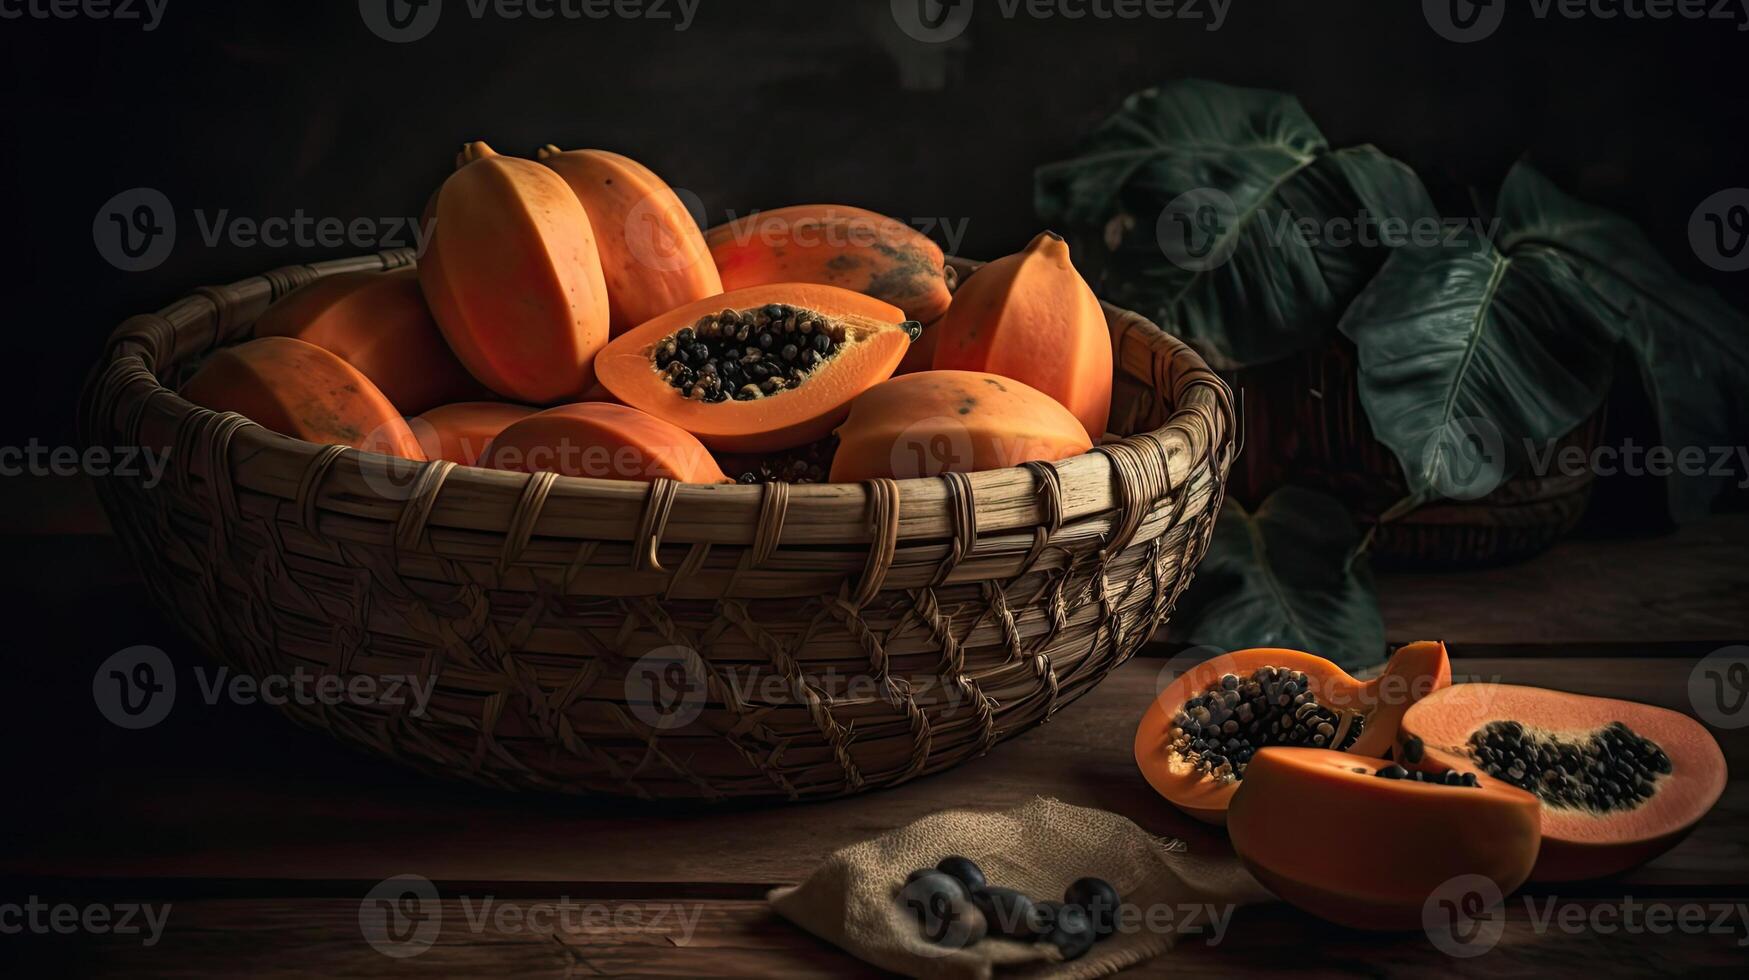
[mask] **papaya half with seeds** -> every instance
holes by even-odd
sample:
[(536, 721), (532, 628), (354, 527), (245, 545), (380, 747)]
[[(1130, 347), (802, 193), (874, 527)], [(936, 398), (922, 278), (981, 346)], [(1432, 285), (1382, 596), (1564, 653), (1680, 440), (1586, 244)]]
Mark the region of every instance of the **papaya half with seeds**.
[(409, 420), (408, 424), (419, 441), (428, 459), (443, 460), (470, 466), (477, 465), (492, 440), (506, 427), (539, 411), (531, 407), (499, 402), (476, 402), (453, 403), (439, 406)]
[(481, 142), (464, 149), (465, 162), (438, 189), (428, 245), (418, 267), (421, 288), (445, 339), (471, 373), (500, 395), (528, 403), (545, 404), (574, 399), (593, 383), (592, 360), (609, 338), (610, 306), (599, 253), (587, 212), (563, 179), (540, 163), (497, 155)]
[(1542, 800), (1542, 851), (1531, 877), (1538, 881), (1568, 881), (1610, 876), (1648, 861), (1679, 843), (1720, 799), (1728, 779), (1727, 764), (1717, 742), (1701, 724), (1679, 712), (1640, 703), (1503, 684), (1460, 684), (1429, 697), (1406, 712), (1399, 733), (1399, 759), (1429, 772), (1473, 768), (1533, 793)]
[(847, 205), (795, 205), (756, 213), (710, 229), (705, 238), (726, 290), (782, 282), (809, 282), (840, 287), (878, 298), (902, 309), (908, 318), (925, 324), (935, 321), (950, 307), (952, 277), (940, 247), (911, 226), (877, 213)]
[(1032, 461), (1055, 461), (1086, 452), (1093, 446), (1077, 419), (1053, 399), (1015, 380), (986, 373), (955, 371), (928, 371), (897, 377), (871, 388), (854, 401), (847, 421), (837, 431), (840, 442), (829, 474), (833, 482), (851, 482), (877, 478), (907, 479), (938, 476), (946, 472), (972, 472), (1016, 466)]
[[(1351, 928), (1382, 930), (1424, 929), (1424, 910), (1451, 889), (1450, 902), (1462, 900), (1466, 875), (1487, 878), (1504, 897), (1526, 882), (1539, 850), (1539, 803), (1530, 793), (1474, 773), (1451, 779), (1410, 779), (1401, 765), (1328, 749), (1266, 747), (1251, 760), (1228, 809), (1227, 827), (1234, 850), (1253, 875), (1277, 896), (1318, 917)], [(1472, 918), (1480, 910), (1464, 908)]]
[(1231, 799), (1248, 775), (1248, 763), (1261, 749), (1276, 745), (1336, 749), (1361, 757), (1384, 757), (1394, 746), (1399, 722), (1415, 702), (1451, 684), (1449, 655), (1441, 642), (1407, 644), (1391, 657), (1378, 677), (1362, 683), (1330, 661), (1308, 653), (1281, 649), (1252, 649), (1221, 655), (1193, 667), (1172, 681), (1145, 712), (1133, 743), (1139, 770), (1155, 790), (1186, 814), (1212, 824), (1224, 824)]
[(591, 149), (563, 151), (550, 144), (538, 151), (538, 160), (561, 176), (583, 204), (595, 235), (610, 306), (610, 335), (616, 336), (667, 311), (723, 292), (723, 285), (699, 227), (677, 195), (658, 175), (637, 161), (613, 152)]
[(968, 277), (959, 287), (943, 320), (936, 328), (933, 368), (990, 372), (1019, 380), (1057, 399), (1082, 422), (1090, 439), (1100, 441), (1109, 422), (1113, 377), (1113, 353), (1108, 323), (1098, 299), (1072, 263), (1067, 243), (1053, 232), (1038, 235), (1023, 252), (990, 262)]
[(557, 473), (564, 476), (650, 482), (660, 477), (688, 483), (724, 483), (729, 481), (701, 442), (683, 429), (635, 409), (610, 403), (588, 402), (549, 408), (508, 425), (493, 439), (480, 459), (481, 465), (502, 470)]
[(397, 408), (363, 374), (338, 356), (318, 346), (288, 337), (265, 337), (214, 352), (181, 389), (181, 395), (190, 402), (212, 410), (236, 412), (272, 431), (314, 443), (344, 445), (357, 449), (421, 461), (427, 457)]
[(792, 448), (823, 438), (846, 416), (852, 398), (891, 375), (911, 342), (913, 329), (897, 307), (847, 289), (808, 283), (786, 283), (735, 290), (670, 311), (615, 339), (596, 359), (600, 383), (621, 402), (680, 426), (717, 451), (737, 453), (773, 452)]
[(255, 322), (256, 337), (284, 336), (299, 339), (332, 352), (362, 372), (403, 414), (416, 415), (438, 405), (486, 396), (487, 390), (470, 375), (446, 343), (425, 302), (415, 269), (405, 268), (384, 272), (353, 272), (323, 278), (298, 289), (271, 305)]

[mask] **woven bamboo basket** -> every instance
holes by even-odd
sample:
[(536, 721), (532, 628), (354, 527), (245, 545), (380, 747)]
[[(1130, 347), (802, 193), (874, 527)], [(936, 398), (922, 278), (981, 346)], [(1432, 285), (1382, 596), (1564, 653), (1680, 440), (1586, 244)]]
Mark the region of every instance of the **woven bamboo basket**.
[(500, 787), (660, 798), (818, 798), (889, 786), (956, 765), (1049, 718), (1125, 660), (1162, 624), (1206, 547), (1234, 450), (1229, 389), (1191, 351), (1140, 316), (1106, 307), (1121, 374), (1113, 420), (1128, 436), (1061, 463), (930, 479), (818, 485), (711, 486), (587, 480), (404, 461), (281, 437), (231, 413), (214, 413), (181, 400), (173, 390), (208, 350), (249, 337), (252, 322), (275, 298), (324, 275), (411, 264), (413, 255), (398, 251), (284, 269), (194, 295), (117, 328), (82, 400), (81, 433), (87, 444), (167, 447), (171, 464), (160, 485), (115, 476), (99, 482), (104, 505), (158, 604), (205, 653), (245, 674), (401, 678), (432, 685), (430, 704), (287, 702), (285, 712), (348, 743), (422, 769)]
[[(1477, 501), (1436, 501), (1385, 522), (1379, 518), (1409, 494), (1407, 480), (1394, 453), (1375, 437), (1360, 399), (1355, 351), (1350, 343), (1340, 338), (1325, 348), (1275, 364), (1234, 372), (1228, 379), (1242, 392), (1244, 461), (1231, 476), (1235, 498), (1252, 506), (1272, 488), (1288, 482), (1322, 489), (1342, 499), (1373, 534), (1372, 553), (1384, 567), (1439, 569), (1490, 566), (1527, 559), (1549, 548), (1578, 525), (1588, 504), (1595, 476), (1588, 472), (1514, 477)], [(1603, 437), (1607, 413), (1602, 408), (1556, 443), (1556, 452), (1573, 445), (1589, 452)]]

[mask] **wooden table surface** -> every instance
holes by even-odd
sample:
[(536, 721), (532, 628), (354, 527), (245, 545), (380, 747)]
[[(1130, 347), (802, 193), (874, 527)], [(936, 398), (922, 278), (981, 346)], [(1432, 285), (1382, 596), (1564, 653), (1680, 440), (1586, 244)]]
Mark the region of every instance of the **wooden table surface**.
[[(796, 806), (699, 808), (509, 795), (421, 777), (284, 722), (268, 707), (194, 701), (147, 731), (121, 731), (97, 714), (89, 692), (95, 664), (121, 647), (151, 643), (192, 671), (190, 650), (146, 604), (110, 538), (57, 525), (42, 534), (8, 533), (2, 587), (37, 632), (22, 636), (3, 694), (15, 754), (0, 862), (0, 929), (6, 926), (5, 902), (170, 906), (161, 939), (149, 947), (136, 935), (0, 935), (0, 960), (24, 964), (18, 975), (143, 976), (388, 975), (837, 977), (883, 975), (772, 915), (761, 899), (771, 885), (798, 881), (831, 850), (946, 807), (1004, 808), (1040, 795), (1115, 811), (1193, 848), (1225, 849), (1222, 836), (1181, 816), (1146, 788), (1129, 755), (1136, 719), (1154, 694), (1172, 648), (1154, 643), (1051, 722), (954, 771), (867, 796)], [(1688, 682), (1700, 657), (1749, 638), (1749, 516), (1726, 516), (1655, 539), (1571, 541), (1527, 565), (1468, 574), (1381, 574), (1379, 586), (1392, 639), (1447, 638), (1460, 679), (1495, 679), (1647, 701), (1692, 713)], [(1509, 901), (1501, 941), (1476, 959), (1449, 958), (1420, 934), (1381, 936), (1335, 930), (1282, 905), (1242, 908), (1219, 943), (1193, 939), (1128, 975), (1386, 974), (1427, 972), (1500, 975), (1741, 972), (1749, 954), (1749, 712), (1741, 729), (1716, 731), (1734, 775), (1717, 809), (1677, 849), (1617, 880), (1534, 890)], [(397, 874), (429, 878), (443, 899), (437, 943), (409, 959), (380, 955), (360, 933), (360, 901), (375, 884)], [(489, 897), (495, 910), (569, 900), (579, 911), (573, 931), (533, 929), (478, 912)], [(1652, 931), (1625, 925), (1623, 910), (1700, 906), (1707, 928)]]

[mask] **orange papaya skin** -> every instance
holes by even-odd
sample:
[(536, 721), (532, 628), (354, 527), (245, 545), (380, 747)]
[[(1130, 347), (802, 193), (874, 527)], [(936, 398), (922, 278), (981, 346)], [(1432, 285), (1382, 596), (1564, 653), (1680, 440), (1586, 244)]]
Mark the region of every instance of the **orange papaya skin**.
[(470, 466), (477, 465), (490, 443), (504, 428), (540, 410), (532, 407), (500, 402), (474, 402), (450, 403), (436, 407), (407, 422), (430, 460), (444, 460)]
[(1244, 650), (1218, 656), (1191, 668), (1173, 680), (1145, 712), (1136, 732), (1133, 751), (1140, 771), (1155, 790), (1184, 813), (1210, 824), (1224, 824), (1231, 799), (1243, 781), (1218, 781), (1203, 774), (1170, 750), (1173, 714), (1192, 696), (1210, 689), (1227, 672), (1244, 677), (1267, 665), (1306, 673), (1310, 689), (1321, 705), (1340, 711), (1356, 711), (1365, 716), (1361, 735), (1345, 753), (1357, 757), (1381, 757), (1392, 749), (1399, 722), (1416, 701), (1451, 684), (1450, 659), (1442, 642), (1422, 642), (1405, 645), (1392, 656), (1379, 676), (1362, 683), (1327, 659), (1299, 651), (1270, 648)]
[[(800, 446), (825, 437), (845, 417), (855, 396), (892, 375), (911, 340), (899, 326), (905, 319), (901, 310), (874, 298), (840, 288), (810, 283), (780, 283), (735, 290), (672, 310), (615, 339), (596, 360), (600, 382), (617, 400), (680, 426), (717, 451), (736, 453), (773, 452)], [(711, 404), (686, 398), (660, 377), (650, 357), (654, 344), (705, 316), (727, 308), (739, 311), (777, 303), (807, 309), (847, 323), (858, 341), (847, 345), (801, 387), (751, 401), (728, 401)]]
[(937, 476), (944, 472), (971, 472), (1015, 466), (1032, 461), (1053, 461), (1084, 453), (1093, 447), (1077, 419), (1053, 399), (1012, 379), (977, 372), (929, 371), (896, 377), (870, 389), (855, 400), (846, 423), (837, 430), (840, 442), (830, 471), (833, 482), (851, 482), (877, 478), (907, 479)]
[(580, 395), (593, 382), (592, 359), (609, 338), (610, 305), (598, 250), (587, 212), (562, 178), (537, 162), (500, 156), (481, 144), (472, 144), (464, 152), (468, 160), (444, 182), (437, 195), (428, 245), (419, 265), (420, 283), (432, 313), (450, 346), (473, 375), (504, 397), (535, 404), (567, 401)]
[(643, 481), (665, 478), (688, 483), (716, 484), (730, 482), (702, 443), (683, 429), (633, 408), (605, 402), (586, 402), (556, 407), (530, 415), (506, 427), (492, 440), (480, 463), (491, 468), (524, 472), (555, 472), (563, 476)]
[(217, 411), (236, 412), (274, 432), (315, 443), (333, 444), (420, 461), (427, 459), (422, 448), (396, 407), (363, 374), (336, 355), (315, 345), (287, 337), (266, 337), (215, 351), (182, 388), (181, 395), (190, 402)]
[(926, 324), (942, 316), (952, 299), (943, 251), (926, 236), (896, 220), (862, 208), (825, 204), (794, 206), (759, 212), (713, 228), (704, 235), (726, 290), (783, 282), (810, 282), (835, 286), (870, 295), (903, 309), (907, 318)]
[(1108, 322), (1094, 293), (1072, 264), (1068, 246), (1061, 237), (1047, 231), (1035, 238), (1025, 251), (988, 263), (967, 278), (955, 292), (953, 302), (936, 330), (933, 368), (982, 371), (1015, 378), (1057, 399), (1081, 420), (1091, 440), (1101, 440), (1109, 420), (1113, 374), (1113, 352)]
[(550, 144), (539, 151), (539, 161), (563, 178), (584, 206), (594, 230), (610, 304), (610, 336), (616, 336), (667, 311), (723, 292), (722, 281), (697, 224), (669, 185), (643, 164), (621, 155), (601, 150), (562, 151)]
[(484, 397), (488, 390), (473, 378), (449, 348), (425, 304), (415, 269), (404, 268), (383, 272), (356, 272), (327, 277), (302, 287), (274, 303), (255, 321), (255, 337), (289, 336), (327, 349), (358, 369), (404, 414), (415, 415), (442, 404)]
[(1227, 828), (1235, 851), (1252, 874), (1283, 899), (1316, 916), (1352, 928), (1379, 930), (1423, 930), (1425, 908), (1448, 888), (1455, 902), (1469, 875), (1491, 880), (1503, 898), (1527, 881), (1540, 849), (1539, 803), (1532, 794), (1477, 773), (1477, 786), (1450, 786), (1377, 777), (1376, 772), (1390, 763), (1326, 749), (1274, 747), (1260, 750), (1247, 767), (1228, 811)]

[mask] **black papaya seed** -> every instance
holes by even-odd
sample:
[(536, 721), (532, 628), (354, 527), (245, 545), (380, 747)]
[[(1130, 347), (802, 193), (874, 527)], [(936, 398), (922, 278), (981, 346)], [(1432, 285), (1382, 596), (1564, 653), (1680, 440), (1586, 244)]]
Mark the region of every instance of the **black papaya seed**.
[(1089, 914), (1081, 905), (1064, 904), (1056, 909), (1049, 929), (1044, 939), (1058, 948), (1065, 960), (1074, 960), (1088, 952), (1099, 935)]
[(962, 884), (950, 876), (934, 870), (927, 870), (910, 881), (900, 892), (900, 901), (917, 919), (924, 937), (931, 943), (952, 948), (962, 948), (983, 939), (988, 930), (986, 917), (969, 899)]
[(1038, 938), (1045, 933), (1044, 914), (1030, 897), (1014, 889), (994, 886), (988, 886), (972, 893), (971, 901), (984, 916), (991, 934), (1027, 941)]
[(1070, 884), (1064, 894), (1064, 905), (1077, 906), (1086, 910), (1096, 935), (1101, 936), (1109, 935), (1116, 929), (1116, 919), (1121, 901), (1118, 891), (1107, 881), (1101, 878), (1088, 876), (1080, 878)]
[(959, 855), (951, 855), (938, 862), (935, 869), (956, 879), (963, 885), (968, 894), (978, 891), (987, 885), (987, 879), (980, 867), (970, 859)]

